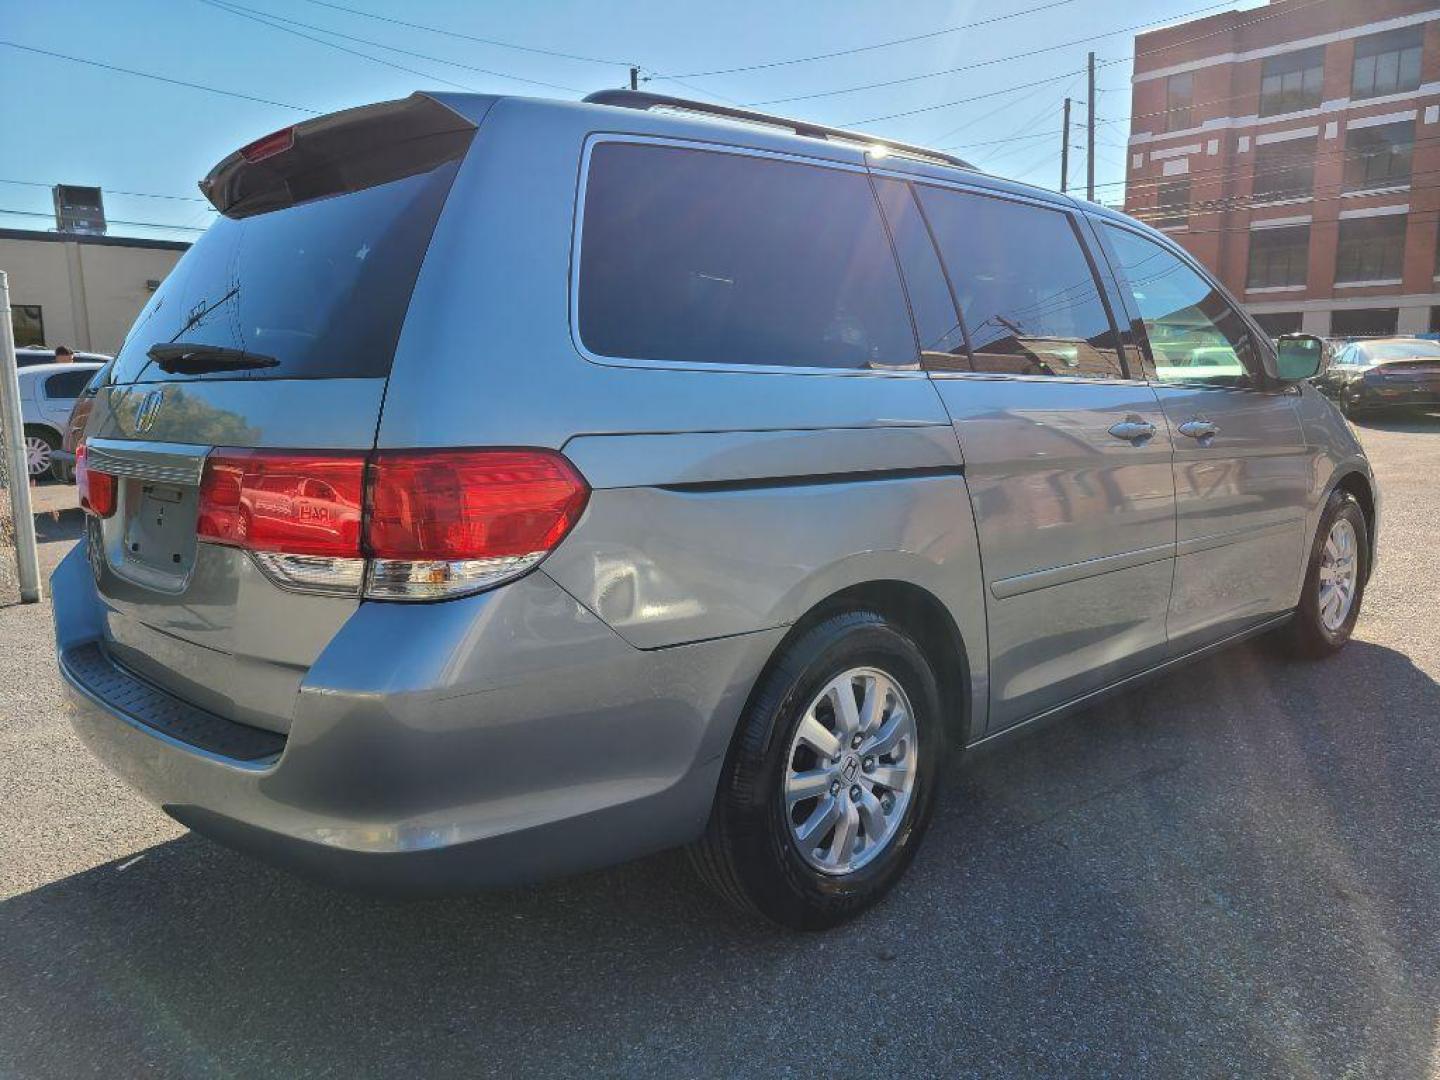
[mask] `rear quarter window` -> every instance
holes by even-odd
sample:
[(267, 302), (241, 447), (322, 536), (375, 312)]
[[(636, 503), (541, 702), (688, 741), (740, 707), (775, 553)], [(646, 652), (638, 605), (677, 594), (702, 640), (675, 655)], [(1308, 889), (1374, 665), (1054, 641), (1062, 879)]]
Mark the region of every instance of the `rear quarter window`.
[(95, 369), (85, 368), (56, 374), (46, 377), (44, 391), (48, 399), (73, 399), (79, 396), (96, 373)]
[(917, 348), (893, 254), (868, 180), (862, 173), (749, 155), (647, 144), (599, 143), (592, 148), (584, 198), (578, 290), (578, 335), (586, 350), (600, 357), (685, 363), (850, 369), (916, 364)]

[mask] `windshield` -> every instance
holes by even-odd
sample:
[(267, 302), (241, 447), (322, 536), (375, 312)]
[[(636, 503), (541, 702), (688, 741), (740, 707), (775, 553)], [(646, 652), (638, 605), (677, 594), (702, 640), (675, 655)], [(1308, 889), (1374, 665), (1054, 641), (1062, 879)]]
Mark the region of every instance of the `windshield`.
[[(325, 198), (239, 219), (221, 217), (187, 253), (141, 313), (115, 363), (115, 383), (187, 380), (198, 378), (253, 379), (278, 378), (381, 377), (388, 374), (396, 342), (419, 267), (458, 164), (450, 161), (429, 171), (359, 191)], [(273, 358), (275, 363), (163, 364), (156, 361), (166, 351), (153, 348), (179, 339), (189, 346), (227, 351), (227, 355)]]
[(1418, 340), (1413, 341), (1364, 345), (1355, 347), (1350, 358), (1351, 363), (1368, 366), (1391, 360), (1440, 358), (1440, 343)]

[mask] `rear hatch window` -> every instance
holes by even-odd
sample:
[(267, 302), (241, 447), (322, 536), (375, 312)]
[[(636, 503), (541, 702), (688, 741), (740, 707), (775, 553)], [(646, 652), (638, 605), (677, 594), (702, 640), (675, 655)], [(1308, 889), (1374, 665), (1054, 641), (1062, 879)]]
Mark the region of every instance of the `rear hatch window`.
[[(382, 378), (388, 375), (403, 318), (425, 251), (475, 126), (434, 101), (420, 96), (340, 116), (315, 132), (310, 124), (263, 139), (221, 163), (202, 186), (223, 213), (184, 257), (138, 317), (115, 363), (115, 384), (202, 379)], [(386, 139), (386, 125), (403, 128), (404, 137)]]

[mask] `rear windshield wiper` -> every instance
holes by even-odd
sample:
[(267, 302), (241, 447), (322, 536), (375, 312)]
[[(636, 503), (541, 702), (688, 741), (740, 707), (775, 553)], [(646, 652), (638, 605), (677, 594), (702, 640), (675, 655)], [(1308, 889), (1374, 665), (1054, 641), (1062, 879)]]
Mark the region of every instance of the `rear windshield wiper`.
[(146, 354), (162, 370), (171, 374), (199, 374), (211, 372), (275, 367), (281, 364), (279, 360), (270, 356), (227, 347), (181, 342), (155, 343)]

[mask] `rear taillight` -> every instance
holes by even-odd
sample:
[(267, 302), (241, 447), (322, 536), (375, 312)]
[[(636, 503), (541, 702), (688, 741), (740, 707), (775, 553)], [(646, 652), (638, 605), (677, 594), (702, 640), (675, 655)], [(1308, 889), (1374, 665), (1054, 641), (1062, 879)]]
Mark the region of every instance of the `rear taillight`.
[(372, 459), (368, 489), (366, 551), (373, 558), (366, 593), (371, 596), (410, 599), (438, 598), (479, 589), (514, 577), (536, 565), (571, 529), (588, 500), (589, 488), (567, 460), (557, 453), (535, 450), (380, 451)]
[(590, 491), (566, 458), (546, 450), (383, 451), (373, 454), (218, 449), (208, 457), (201, 484), (197, 530), (200, 540), (247, 549), (267, 576), (286, 588), (406, 600), (438, 599), (478, 591), (525, 573), (554, 548), (578, 519)]
[(117, 500), (117, 479), (113, 475), (92, 470), (88, 464), (86, 446), (82, 441), (76, 448), (75, 478), (80, 505), (83, 510), (101, 518), (108, 518), (115, 512)]

